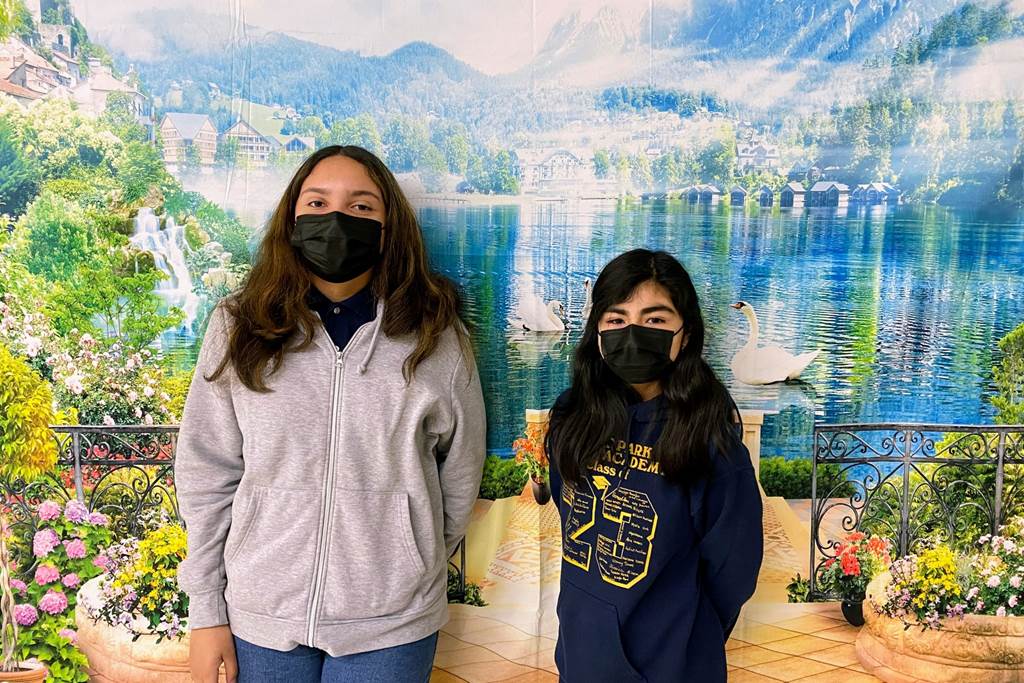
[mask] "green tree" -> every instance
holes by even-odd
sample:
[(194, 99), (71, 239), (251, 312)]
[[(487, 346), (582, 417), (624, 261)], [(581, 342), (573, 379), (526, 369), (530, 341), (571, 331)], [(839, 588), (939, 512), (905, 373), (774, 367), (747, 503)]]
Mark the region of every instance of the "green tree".
[(637, 188), (642, 190), (649, 189), (653, 183), (653, 176), (651, 163), (649, 159), (643, 152), (629, 156), (629, 160), (632, 182)]
[(996, 422), (1003, 424), (1024, 424), (1024, 322), (999, 341), (999, 348), (1002, 354), (1001, 362), (993, 370), (993, 378), (999, 393), (991, 399), (998, 412)]
[(425, 127), (420, 123), (406, 117), (401, 117), (390, 120), (382, 141), (386, 152), (388, 166), (395, 172), (408, 172), (416, 169), (429, 143), (429, 137)]
[(27, 234), (25, 262), (31, 272), (51, 281), (63, 281), (69, 279), (79, 266), (92, 258), (96, 250), (96, 241), (93, 229), (80, 207), (49, 191), (44, 191), (29, 207), (22, 220)]
[(731, 140), (714, 139), (697, 155), (697, 164), (700, 176), (707, 181), (714, 181), (722, 184), (726, 183), (732, 178), (735, 166), (735, 147)]
[(111, 128), (122, 140), (129, 141), (147, 142), (146, 130), (139, 123), (134, 112), (134, 102), (128, 93), (117, 91), (108, 93), (105, 108), (100, 120)]
[(11, 124), (5, 119), (0, 119), (0, 213), (16, 216), (21, 214), (36, 192), (39, 180), (39, 169), (31, 159), (23, 154), (23, 146), (18, 142)]
[(321, 144), (352, 145), (360, 146), (378, 155), (383, 153), (383, 143), (376, 122), (369, 114), (364, 113), (357, 116), (335, 121), (327, 131)]
[(118, 182), (122, 189), (122, 201), (126, 204), (132, 204), (144, 198), (152, 187), (160, 185), (167, 175), (162, 158), (154, 146), (141, 142), (128, 142), (114, 160), (114, 168)]
[(520, 184), (517, 175), (517, 164), (511, 153), (506, 150), (501, 150), (494, 158), (490, 168), (491, 187), (492, 191), (499, 194), (520, 194)]
[(612, 161), (608, 151), (604, 149), (600, 149), (595, 152), (593, 158), (595, 176), (599, 179), (604, 179), (608, 177), (612, 167)]
[(652, 166), (653, 179), (656, 186), (665, 189), (676, 187), (681, 183), (683, 177), (682, 156), (681, 150), (673, 150), (673, 151), (663, 154), (655, 160)]
[(447, 164), (443, 154), (436, 146), (428, 143), (427, 147), (422, 155), (418, 169), (426, 191), (434, 193), (439, 192), (443, 189), (447, 171)]
[(194, 174), (199, 172), (202, 163), (199, 149), (194, 143), (186, 141), (184, 151), (184, 172), (187, 174)]
[(121, 245), (109, 247), (88, 263), (82, 263), (68, 281), (57, 286), (51, 296), (51, 306), (54, 311), (53, 322), (58, 331), (65, 334), (72, 328), (91, 331), (97, 335), (105, 335), (118, 339), (131, 351), (139, 350), (151, 344), (160, 333), (180, 323), (184, 316), (181, 310), (172, 308), (166, 315), (159, 312), (163, 301), (154, 292), (155, 286), (168, 276), (153, 265), (151, 255)]
[(237, 163), (239, 151), (239, 140), (235, 137), (225, 137), (218, 145), (215, 155), (215, 161), (221, 168), (233, 168)]
[(195, 212), (195, 217), (202, 229), (214, 240), (221, 244), (227, 252), (232, 253), (232, 262), (240, 265), (250, 263), (251, 259), (249, 244), (251, 234), (250, 230), (236, 219), (225, 212), (222, 208), (215, 204), (204, 200)]
[(4, 40), (13, 33), (24, 39), (29, 39), (34, 31), (32, 16), (22, 0), (0, 0), (0, 40)]

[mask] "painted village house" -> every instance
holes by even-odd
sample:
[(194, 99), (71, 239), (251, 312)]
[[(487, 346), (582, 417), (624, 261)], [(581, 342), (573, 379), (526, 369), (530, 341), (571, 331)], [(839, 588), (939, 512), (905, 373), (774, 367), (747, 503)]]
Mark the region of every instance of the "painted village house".
[(819, 181), (812, 186), (808, 194), (807, 206), (812, 207), (830, 207), (839, 208), (847, 206), (849, 199), (849, 188), (845, 184), (829, 181)]
[(208, 115), (176, 112), (168, 112), (160, 123), (159, 130), (163, 140), (164, 161), (168, 164), (184, 164), (187, 147), (194, 147), (198, 150), (200, 163), (206, 167), (214, 163), (217, 147), (217, 130)]
[(795, 182), (791, 182), (782, 188), (780, 195), (780, 207), (785, 208), (803, 208), (805, 204), (806, 191), (802, 184)]

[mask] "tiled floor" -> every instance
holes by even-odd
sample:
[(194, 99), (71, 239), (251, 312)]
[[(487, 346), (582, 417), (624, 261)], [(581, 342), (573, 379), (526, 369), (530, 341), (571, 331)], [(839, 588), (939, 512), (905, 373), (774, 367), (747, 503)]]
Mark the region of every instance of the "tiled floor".
[[(727, 647), (730, 683), (796, 681), (803, 683), (859, 683), (877, 680), (858, 665), (853, 643), (859, 630), (846, 624), (836, 603), (798, 604), (752, 603), (746, 607)], [(452, 621), (442, 630), (432, 683), (483, 683), (506, 682), (557, 683), (558, 678), (553, 659), (555, 640), (547, 636), (533, 636), (501, 622), (478, 616), (479, 608), (453, 606)]]

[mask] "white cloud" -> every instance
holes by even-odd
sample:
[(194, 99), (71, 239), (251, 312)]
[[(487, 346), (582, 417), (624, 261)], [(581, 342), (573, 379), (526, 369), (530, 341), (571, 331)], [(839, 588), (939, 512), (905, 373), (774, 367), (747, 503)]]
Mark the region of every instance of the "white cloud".
[[(333, 0), (292, 0), (286, 13), (278, 0), (176, 0), (171, 8), (230, 16), (262, 29), (280, 31), (308, 41), (367, 54), (385, 54), (409, 42), (424, 41), (439, 46), (482, 71), (494, 74), (515, 71), (531, 61), (533, 50), (539, 50), (555, 22), (571, 12), (579, 11), (585, 20), (607, 5), (617, 10), (626, 22), (638, 19), (653, 5), (656, 9), (687, 7), (692, 0), (511, 0), (363, 0), (340, 2)], [(154, 39), (139, 26), (139, 17), (148, 11), (169, 9), (167, 0), (72, 0), (72, 6), (91, 34), (126, 53), (130, 57), (142, 58), (150, 55)]]

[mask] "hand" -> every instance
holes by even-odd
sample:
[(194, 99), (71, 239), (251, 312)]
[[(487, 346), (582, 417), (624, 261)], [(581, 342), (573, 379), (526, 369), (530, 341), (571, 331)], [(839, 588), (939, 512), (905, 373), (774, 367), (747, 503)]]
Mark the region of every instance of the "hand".
[(222, 662), (225, 669), (227, 683), (237, 683), (238, 669), (232, 633), (228, 625), (197, 629), (191, 632), (189, 661), (193, 683), (218, 683), (219, 672)]

